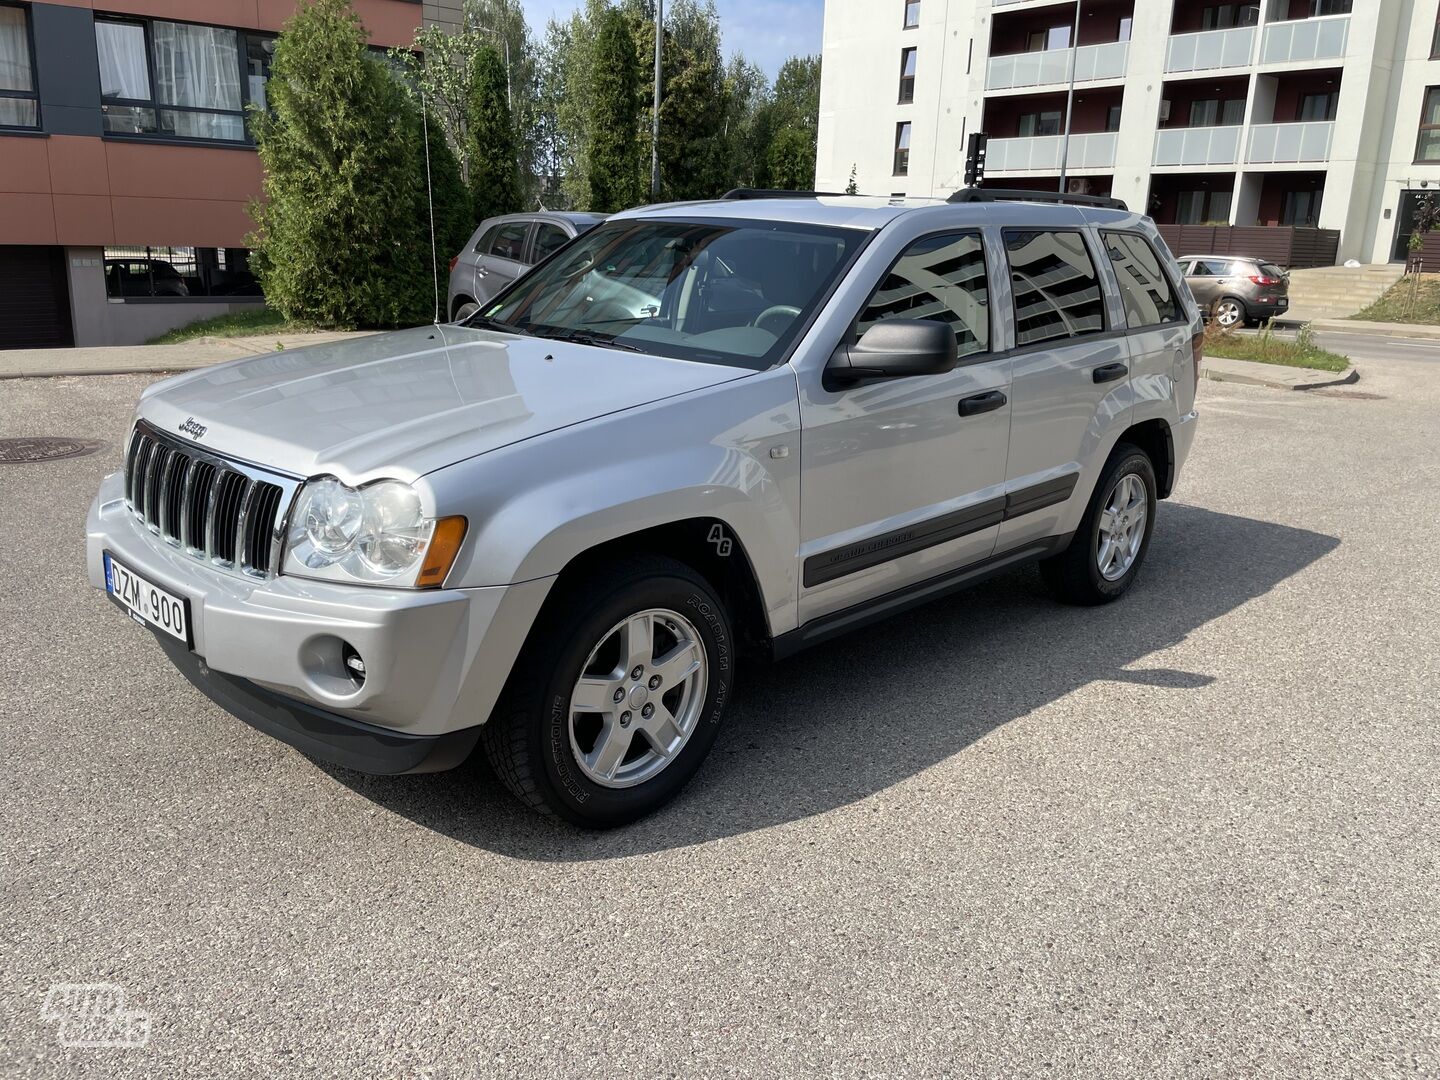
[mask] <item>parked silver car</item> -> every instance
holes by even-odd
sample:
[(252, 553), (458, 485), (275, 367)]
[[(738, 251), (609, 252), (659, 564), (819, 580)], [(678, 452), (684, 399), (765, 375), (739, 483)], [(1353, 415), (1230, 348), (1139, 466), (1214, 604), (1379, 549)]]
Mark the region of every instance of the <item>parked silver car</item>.
[(1148, 218), (1102, 206), (988, 201), (967, 191), (959, 202), (841, 198), (740, 199), (630, 210), (595, 228), (465, 321), (230, 362), (152, 384), (140, 398), (121, 470), (105, 479), (87, 522), (89, 580), (156, 637), (185, 677), (228, 710), (306, 753), (372, 774), (450, 768), (482, 743), (503, 782), (528, 805), (589, 827), (621, 825), (666, 803), (695, 772), (713, 743), (745, 662), (783, 656), (1033, 560), (1061, 599), (1088, 605), (1114, 600), (1131, 587), (1193, 439), (1201, 321), (1192, 297)]
[(468, 316), (535, 264), (540, 262), (575, 237), (605, 220), (605, 215), (547, 211), (510, 215), (488, 219), (481, 223), (462, 251), (451, 259), (447, 307), (450, 318), (457, 320)]
[(1289, 276), (1282, 268), (1265, 260), (1247, 257), (1206, 255), (1181, 257), (1178, 261), (1185, 275), (1187, 283), (1203, 312), (1220, 326), (1228, 330), (1242, 325), (1255, 325), (1285, 313), (1289, 306), (1288, 290)]

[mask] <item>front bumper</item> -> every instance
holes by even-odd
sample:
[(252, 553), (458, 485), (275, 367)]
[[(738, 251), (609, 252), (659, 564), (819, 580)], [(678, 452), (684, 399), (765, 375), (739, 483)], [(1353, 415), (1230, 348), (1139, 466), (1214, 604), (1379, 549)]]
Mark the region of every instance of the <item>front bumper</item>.
[[(284, 576), (259, 581), (214, 569), (155, 536), (124, 504), (122, 475), (117, 473), (105, 479), (87, 519), (87, 564), (91, 584), (104, 589), (103, 553), (108, 551), (141, 576), (190, 601), (194, 652), (177, 643), (166, 651), (191, 681), (230, 711), (310, 754), (369, 771), (407, 771), (447, 760), (450, 753), (406, 741), (415, 738), (431, 739), (477, 728), (486, 721), (554, 578), (546, 578), (514, 585), (471, 589), (395, 590), (325, 583)], [(365, 661), (365, 680), (357, 687), (342, 664), (341, 643), (350, 644)], [(371, 747), (353, 753), (357, 738)], [(383, 767), (385, 755), (399, 768)]]

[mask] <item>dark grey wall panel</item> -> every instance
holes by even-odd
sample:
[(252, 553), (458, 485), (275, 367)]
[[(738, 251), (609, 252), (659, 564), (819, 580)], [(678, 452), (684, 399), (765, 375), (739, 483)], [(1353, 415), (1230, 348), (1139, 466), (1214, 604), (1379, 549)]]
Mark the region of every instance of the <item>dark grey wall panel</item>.
[(35, 3), (30, 8), (35, 46), (35, 66), (43, 129), (50, 134), (100, 136), (102, 124), (97, 50), (92, 12), (88, 9), (54, 4)]

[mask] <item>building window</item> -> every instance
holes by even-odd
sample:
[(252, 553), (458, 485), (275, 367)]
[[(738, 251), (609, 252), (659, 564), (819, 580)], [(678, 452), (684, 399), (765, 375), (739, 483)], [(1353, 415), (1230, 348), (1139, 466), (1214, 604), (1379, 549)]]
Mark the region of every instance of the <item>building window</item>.
[(877, 322), (892, 319), (921, 319), (947, 322), (956, 334), (958, 356), (962, 358), (988, 351), (990, 338), (988, 285), (982, 241), (978, 233), (951, 233), (923, 238), (911, 244), (898, 259), (867, 302), (854, 327), (855, 340)]
[(1224, 101), (1214, 99), (1195, 100), (1191, 103), (1189, 127), (1231, 126), (1243, 123), (1245, 103), (1243, 99), (1235, 99)]
[(1132, 38), (1133, 26), (1133, 18), (1130, 16), (1122, 16), (1119, 20), (1116, 41), (1130, 41)]
[(900, 83), (899, 84), (899, 103), (912, 103), (914, 99), (917, 50), (914, 46), (902, 50)]
[(1437, 12), (1437, 18), (1435, 26), (1432, 32), (1432, 39), (1430, 57), (1432, 59), (1440, 58), (1440, 12)]
[(1127, 327), (1132, 329), (1174, 322), (1179, 316), (1171, 283), (1163, 270), (1161, 261), (1147, 240), (1134, 234), (1108, 232), (1103, 234), (1124, 303)]
[(918, 27), (919, 23), (920, 5), (920, 0), (905, 0), (904, 11), (904, 29), (910, 29)]
[(1202, 11), (1202, 29), (1208, 30), (1257, 25), (1259, 18), (1259, 5), (1251, 3), (1227, 3), (1205, 7)]
[(247, 138), (244, 111), (247, 102), (267, 107), (265, 89), (274, 37), (221, 28), (168, 22), (97, 18), (95, 24), (102, 94), (103, 130), (113, 134), (157, 134), (181, 138), (241, 143)]
[(38, 102), (35, 88), (27, 10), (12, 6), (0, 6), (0, 127), (18, 127), (33, 128), (38, 126)]
[(1352, 13), (1353, 0), (1310, 0), (1309, 11), (1310, 16), (1347, 15)]
[(1177, 195), (1177, 206), (1175, 223), (1180, 224), (1202, 224), (1207, 223), (1228, 224), (1233, 193), (1229, 190), (1207, 190), (1180, 191)]
[(104, 268), (107, 296), (114, 299), (139, 298), (181, 299), (195, 297), (260, 297), (261, 291), (249, 267), (249, 251), (241, 248), (148, 247), (108, 247), (104, 249)]
[(1119, 132), (1122, 114), (1122, 105), (1112, 105), (1107, 109), (1107, 114), (1105, 131), (1110, 132)]
[(899, 176), (908, 175), (909, 156), (912, 124), (908, 122), (901, 122), (896, 125), (893, 174)]
[(1070, 24), (1062, 24), (1044, 30), (1032, 31), (1027, 38), (1026, 52), (1035, 52), (1068, 49), (1070, 44), (1072, 28)]
[(1031, 231), (1005, 230), (1003, 236), (1009, 259), (1017, 347), (1101, 332), (1104, 328), (1104, 303), (1096, 270), (1081, 233), (1065, 231)]
[(1302, 122), (1321, 121), (1331, 121), (1335, 120), (1338, 104), (1338, 90), (1326, 93), (1302, 95), (1299, 105), (1297, 119)]
[(1323, 193), (1319, 190), (1285, 192), (1280, 223), (1287, 226), (1315, 226), (1318, 221)]
[(1416, 156), (1416, 162), (1440, 162), (1440, 87), (1432, 87), (1427, 89), (1422, 112)]
[(1061, 134), (1062, 114), (1059, 110), (1023, 114), (1019, 117), (1017, 133), (1019, 137), (1051, 136)]

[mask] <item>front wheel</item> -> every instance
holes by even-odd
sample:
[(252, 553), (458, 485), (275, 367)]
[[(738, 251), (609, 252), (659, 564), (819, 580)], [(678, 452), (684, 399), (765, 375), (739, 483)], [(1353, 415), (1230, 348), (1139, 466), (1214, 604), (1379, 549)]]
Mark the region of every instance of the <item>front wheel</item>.
[(733, 642), (728, 611), (708, 583), (688, 566), (670, 559), (640, 558), (619, 564), (552, 602), (534, 631), (482, 736), (487, 754), (496, 772), (522, 803), (585, 827), (608, 828), (632, 822), (670, 801), (698, 769), (715, 739), (733, 680)]
[(1111, 455), (1080, 525), (1066, 550), (1040, 563), (1043, 580), (1063, 602), (1085, 605), (1105, 604), (1119, 598), (1130, 588), (1144, 560), (1154, 527), (1156, 504), (1156, 479), (1150, 458), (1136, 446), (1122, 442)]
[(1213, 319), (1222, 329), (1229, 330), (1242, 325), (1247, 321), (1247, 314), (1244, 305), (1238, 300), (1232, 297), (1224, 297), (1215, 303), (1212, 314)]

